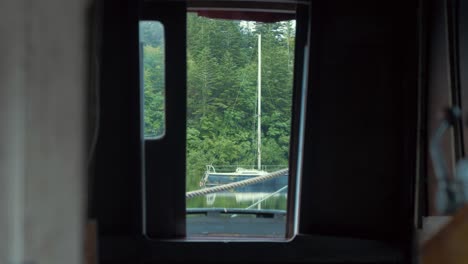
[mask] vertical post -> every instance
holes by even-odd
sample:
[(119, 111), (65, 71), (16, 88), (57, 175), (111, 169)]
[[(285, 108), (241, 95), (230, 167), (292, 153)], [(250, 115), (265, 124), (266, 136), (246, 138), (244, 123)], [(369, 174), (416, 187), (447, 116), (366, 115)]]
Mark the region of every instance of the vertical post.
[(258, 109), (258, 113), (257, 132), (257, 159), (258, 165), (257, 163), (258, 170), (261, 170), (261, 36), (259, 33), (258, 38), (258, 90), (258, 103), (257, 101)]

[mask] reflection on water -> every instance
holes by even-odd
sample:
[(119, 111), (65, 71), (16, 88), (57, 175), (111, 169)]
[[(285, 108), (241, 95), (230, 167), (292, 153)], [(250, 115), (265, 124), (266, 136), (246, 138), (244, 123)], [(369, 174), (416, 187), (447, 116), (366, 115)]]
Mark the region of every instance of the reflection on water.
[[(204, 197), (196, 197), (192, 199), (187, 200), (187, 208), (247, 208), (255, 203), (260, 202), (253, 209), (259, 208), (262, 209), (269, 209), (286, 210), (287, 199), (287, 195), (282, 193), (271, 196), (270, 197), (271, 193), (245, 193), (221, 194), (209, 194)], [(265, 199), (264, 201), (258, 202), (263, 199)]]
[[(264, 200), (273, 199), (277, 199), (282, 196), (287, 196), (284, 194), (275, 194), (273, 195), (270, 193), (263, 192), (259, 193), (255, 192), (257, 193), (234, 193), (231, 195), (227, 195), (223, 193), (219, 194), (215, 193), (206, 195), (206, 202), (208, 206), (212, 206), (215, 202), (216, 201), (216, 197), (235, 197), (236, 203), (238, 204), (242, 202), (245, 202), (254, 203), (261, 200), (266, 199)], [(276, 209), (281, 209), (279, 208), (273, 208)]]
[[(254, 169), (247, 166), (219, 166), (207, 165), (206, 170), (199, 184), (201, 188), (209, 190), (204, 194), (205, 200), (188, 201), (187, 208), (233, 208), (256, 209), (265, 209), (286, 210), (286, 206), (288, 175), (287, 166), (263, 166), (261, 170)], [(231, 188), (221, 188), (228, 185)]]

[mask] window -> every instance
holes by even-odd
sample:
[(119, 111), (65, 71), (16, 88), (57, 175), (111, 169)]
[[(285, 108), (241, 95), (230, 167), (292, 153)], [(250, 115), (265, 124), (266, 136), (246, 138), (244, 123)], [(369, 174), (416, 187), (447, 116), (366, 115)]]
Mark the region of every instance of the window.
[[(296, 200), (298, 151), (300, 128), (300, 115), (304, 85), (302, 79), (306, 36), (296, 40), (296, 3), (268, 5), (264, 3), (258, 3), (259, 8), (251, 7), (235, 8), (224, 2), (222, 8), (212, 9), (201, 6), (182, 8), (183, 4), (167, 3), (161, 4), (148, 4), (140, 17), (141, 80), (143, 95), (141, 102), (143, 109), (141, 118), (143, 165), (144, 231), (150, 238), (230, 239), (242, 238), (251, 239), (284, 240), (293, 237), (297, 211), (294, 206)], [(155, 56), (161, 63), (165, 61), (165, 71), (148, 72), (158, 67), (144, 67), (150, 64), (147, 51), (151, 49), (164, 54), (164, 58)], [(141, 40), (151, 28), (156, 32), (164, 32), (163, 49)], [(307, 8), (305, 4), (301, 9), (303, 33)], [(164, 122), (152, 122), (165, 125), (149, 125), (148, 120), (163, 120), (154, 116), (164, 116)], [(147, 107), (150, 100), (163, 103), (154, 108)], [(150, 86), (160, 80), (165, 86), (164, 90), (160, 85)], [(166, 77), (149, 79), (164, 72)], [(157, 130), (164, 131), (163, 136), (158, 136)], [(154, 25), (155, 21), (160, 21), (159, 28)]]
[[(138, 10), (125, 10), (130, 4), (115, 5), (114, 15), (120, 18), (117, 26), (111, 18), (106, 25), (106, 48), (113, 48), (113, 52), (105, 53), (104, 96), (103, 128), (98, 146), (97, 201), (100, 230), (100, 256), (109, 263), (123, 262), (159, 263), (184, 261), (203, 262), (219, 259), (240, 263), (251, 261), (276, 262), (323, 262), (335, 260), (340, 263), (370, 261), (392, 264), (409, 256), (410, 217), (411, 207), (410, 203), (413, 156), (408, 150), (416, 150), (412, 136), (416, 128), (414, 121), (414, 67), (416, 43), (410, 22), (414, 20), (414, 9), (399, 13), (400, 4), (370, 5), (366, 2), (345, 4), (346, 9), (335, 1), (313, 1), (310, 7), (305, 1), (298, 5), (295, 47), (294, 77), (289, 160), (288, 198), (286, 202), (286, 239), (264, 238), (261, 234), (245, 239), (202, 237), (203, 242), (190, 236), (190, 221), (215, 213), (201, 207), (187, 216), (186, 196), (187, 114), (187, 57), (187, 7), (184, 1), (137, 1), (142, 7)], [(159, 21), (164, 25), (165, 59), (165, 135), (157, 139), (142, 137), (143, 127), (138, 74), (138, 19), (142, 21)], [(214, 5), (210, 11), (225, 10), (229, 4), (244, 8), (254, 8), (268, 14), (272, 5), (263, 1), (224, 1), (221, 7), (221, 1), (190, 1), (197, 4)], [(254, 217), (231, 211), (248, 224), (266, 225), (272, 214), (259, 214)], [(255, 20), (250, 17), (236, 18), (243, 20)], [(229, 222), (232, 217), (220, 218)]]
[(164, 29), (162, 24), (157, 21), (141, 21), (139, 25), (140, 33), (140, 69), (142, 90), (143, 108), (143, 128), (144, 138), (158, 138), (163, 136), (165, 132), (165, 99), (164, 95), (165, 83), (165, 64)]
[(187, 182), (187, 236), (248, 236), (285, 237), (286, 221), (289, 156), (292, 102), (295, 28), (295, 20), (286, 19), (276, 22), (267, 23), (254, 21), (225, 19), (217, 18), (209, 18), (214, 14), (209, 12), (189, 12), (187, 19)]
[[(274, 12), (269, 13), (241, 12), (214, 12), (197, 9), (187, 13), (186, 58), (187, 75), (186, 134), (186, 236), (285, 238), (287, 217), (291, 126), (292, 120), (294, 58), (296, 22), (294, 10), (289, 10), (281, 16)], [(139, 22), (140, 54), (140, 75), (142, 107), (142, 124), (145, 152), (150, 152), (159, 144), (164, 144), (163, 137), (166, 131), (165, 51), (165, 30), (161, 22), (153, 20), (143, 20)], [(145, 162), (149, 167), (157, 163), (154, 155), (146, 155)], [(147, 168), (146, 175), (157, 175), (152, 170)]]

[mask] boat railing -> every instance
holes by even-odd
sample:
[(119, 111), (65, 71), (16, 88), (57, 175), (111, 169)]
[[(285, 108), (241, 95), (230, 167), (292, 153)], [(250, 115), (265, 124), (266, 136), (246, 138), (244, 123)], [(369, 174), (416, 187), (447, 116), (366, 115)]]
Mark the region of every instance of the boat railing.
[[(206, 172), (209, 173), (223, 173), (238, 172), (239, 170), (248, 171), (246, 170), (251, 170), (253, 171), (258, 169), (255, 165), (206, 165)], [(270, 172), (279, 171), (277, 170), (288, 168), (288, 165), (262, 165), (261, 168), (262, 171)]]
[(286, 165), (262, 165), (262, 169), (260, 171), (256, 169), (254, 165), (215, 165), (209, 164), (211, 165), (206, 165), (206, 170), (204, 174), (199, 183), (199, 187), (205, 187), (208, 181), (211, 174), (218, 173), (233, 173), (246, 174), (263, 175), (269, 173), (275, 172), (289, 167)]
[(216, 171), (213, 165), (206, 165), (206, 172), (209, 173), (216, 173)]
[[(257, 177), (253, 177), (239, 181), (234, 182), (200, 189), (195, 191), (191, 191), (186, 193), (186, 198), (191, 198), (199, 196), (204, 196), (208, 194), (217, 193), (254, 184), (266, 181), (279, 177), (283, 176), (288, 175), (288, 169), (279, 170), (274, 172), (263, 175), (258, 175)], [(200, 181), (200, 187), (205, 187), (206, 181)]]

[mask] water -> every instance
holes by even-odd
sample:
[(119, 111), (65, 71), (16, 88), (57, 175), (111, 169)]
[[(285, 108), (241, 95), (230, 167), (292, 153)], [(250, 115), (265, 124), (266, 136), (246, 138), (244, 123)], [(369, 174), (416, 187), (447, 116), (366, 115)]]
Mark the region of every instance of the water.
[[(238, 194), (228, 195), (216, 194), (212, 194), (205, 196), (197, 197), (187, 200), (187, 208), (247, 208), (257, 201), (263, 197), (271, 193), (260, 193), (252, 194), (248, 193), (242, 194)], [(287, 204), (287, 194), (278, 194), (267, 199), (261, 202), (259, 207), (262, 209), (267, 209), (286, 210)], [(258, 208), (257, 206), (254, 208)]]

